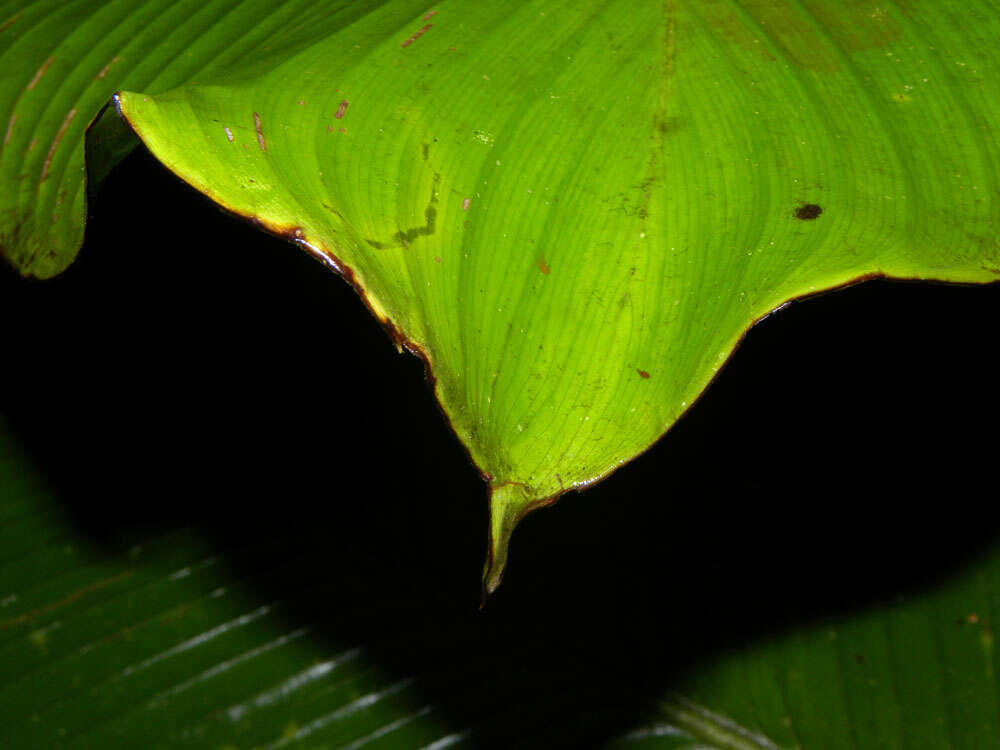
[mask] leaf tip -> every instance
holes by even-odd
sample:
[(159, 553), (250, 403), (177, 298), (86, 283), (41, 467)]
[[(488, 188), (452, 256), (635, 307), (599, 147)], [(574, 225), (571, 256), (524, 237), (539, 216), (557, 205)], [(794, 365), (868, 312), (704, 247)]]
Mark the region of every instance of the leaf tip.
[(490, 486), (490, 523), (489, 544), (483, 573), (481, 610), (485, 605), (486, 601), (499, 587), (506, 567), (510, 539), (513, 531), (523, 514), (523, 510), (529, 499), (525, 488), (521, 483), (506, 482)]
[(495, 483), (490, 486), (490, 525), (489, 544), (483, 572), (481, 610), (485, 605), (488, 597), (494, 593), (500, 585), (506, 566), (510, 539), (514, 530), (522, 519), (532, 511), (553, 504), (565, 493), (560, 479), (560, 490), (551, 495), (536, 497), (530, 486), (522, 482), (510, 481)]

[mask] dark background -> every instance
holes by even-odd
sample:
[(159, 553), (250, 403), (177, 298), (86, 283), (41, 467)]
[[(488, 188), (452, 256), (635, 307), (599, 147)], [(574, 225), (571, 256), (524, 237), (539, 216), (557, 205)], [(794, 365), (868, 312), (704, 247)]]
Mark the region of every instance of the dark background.
[[(996, 535), (998, 371), (994, 362), (1000, 289), (875, 281), (792, 305), (756, 327), (704, 397), (653, 449), (598, 486), (529, 517), (515, 535), (506, 581), (482, 613), (477, 610), (487, 519), (485, 488), (434, 404), (420, 361), (397, 351), (349, 287), (297, 249), (220, 212), (139, 150), (115, 171), (94, 203), (81, 258), (64, 276), (49, 282), (23, 281), (7, 267), (0, 269), (0, 312), (4, 325), (0, 410), (49, 476), (80, 532), (114, 552), (150, 534), (193, 525), (236, 567), (261, 565), (255, 539), (293, 560), (286, 572), (260, 579), (267, 596), (310, 585), (333, 593), (348, 587), (370, 612), (345, 619), (328, 612), (330, 639), (368, 642), (388, 633), (409, 633), (406, 648), (374, 647), (371, 652), (391, 674), (419, 673), (429, 665), (454, 665), (467, 690), (429, 683), (424, 687), (456, 725), (478, 724), (500, 746), (535, 722), (534, 732), (560, 727), (560, 741), (622, 731), (649, 702), (720, 651), (830, 614), (847, 614), (955, 571)], [(497, 706), (517, 707), (518, 725), (491, 713)]]

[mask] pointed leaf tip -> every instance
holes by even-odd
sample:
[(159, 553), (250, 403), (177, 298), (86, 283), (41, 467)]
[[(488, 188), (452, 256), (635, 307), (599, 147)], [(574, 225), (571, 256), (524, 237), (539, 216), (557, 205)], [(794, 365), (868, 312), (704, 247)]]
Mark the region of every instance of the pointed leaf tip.
[(489, 595), (493, 594), (500, 585), (506, 565), (510, 538), (514, 529), (519, 521), (530, 508), (531, 500), (526, 488), (519, 483), (507, 482), (490, 487), (490, 530), (489, 545), (483, 575), (483, 606)]
[(552, 504), (561, 497), (564, 491), (540, 498), (535, 496), (528, 485), (520, 482), (509, 481), (490, 485), (490, 532), (489, 545), (483, 573), (483, 587), (481, 609), (488, 598), (500, 585), (506, 566), (510, 539), (514, 530), (523, 518), (533, 511)]

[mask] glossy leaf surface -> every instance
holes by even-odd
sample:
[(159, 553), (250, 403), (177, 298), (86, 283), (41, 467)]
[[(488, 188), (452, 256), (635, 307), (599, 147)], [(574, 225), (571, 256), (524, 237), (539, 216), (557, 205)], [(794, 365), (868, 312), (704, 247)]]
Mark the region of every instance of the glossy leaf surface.
[(1000, 268), (996, 221), (1000, 14), (993, 2), (548, 2), (427, 4), (396, 0), (383, 3), (8, 3), (1, 50), (7, 130), (3, 153), (2, 244), (24, 272), (47, 276), (68, 263), (78, 242), (83, 203), (81, 134), (88, 119), (115, 88), (120, 110), (151, 151), (174, 172), (230, 210), (289, 238), (349, 278), (398, 341), (427, 360), (439, 399), (457, 434), (491, 484), (493, 521), (487, 588), (498, 585), (510, 532), (524, 512), (601, 478), (648, 447), (697, 399), (751, 324), (787, 300), (874, 275), (966, 282), (993, 281)]

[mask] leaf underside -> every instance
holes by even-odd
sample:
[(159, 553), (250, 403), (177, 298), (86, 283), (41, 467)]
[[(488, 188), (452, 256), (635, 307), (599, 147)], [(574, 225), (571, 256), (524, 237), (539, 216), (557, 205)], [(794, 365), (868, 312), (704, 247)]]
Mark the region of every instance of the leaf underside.
[(115, 90), (118, 110), (150, 151), (176, 174), (227, 209), (293, 241), (348, 279), (399, 343), (425, 359), (439, 401), (461, 441), (490, 484), (493, 519), (485, 588), (499, 584), (511, 531), (524, 513), (605, 476), (655, 442), (702, 393), (752, 323), (791, 299), (873, 276), (988, 283), (1000, 275), (997, 223), (1000, 13), (994, 2), (736, 1), (410, 2), (80, 2), (6, 2), (0, 9), (0, 246), (24, 274), (50, 277), (70, 264), (82, 238), (85, 201), (84, 130)]

